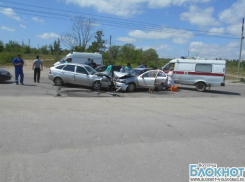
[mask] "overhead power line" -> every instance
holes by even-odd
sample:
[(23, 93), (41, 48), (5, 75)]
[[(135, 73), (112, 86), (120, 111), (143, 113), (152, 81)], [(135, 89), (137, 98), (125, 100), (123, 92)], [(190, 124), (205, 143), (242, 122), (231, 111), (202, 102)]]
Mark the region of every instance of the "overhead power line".
[[(119, 21), (117, 20), (124, 22), (130, 22), (135, 24), (135, 23), (139, 25), (144, 25), (157, 27), (161, 26), (162, 27), (178, 29), (183, 29), (189, 31), (205, 32), (210, 33), (221, 33), (219, 32), (212, 32), (204, 30), (200, 30), (190, 29), (183, 28), (171, 26), (162, 25), (156, 24), (137, 21), (121, 19), (122, 18), (117, 18), (104, 16), (100, 16), (100, 17), (105, 18), (110, 20), (113, 19)], [(50, 10), (59, 11), (63, 13), (63, 12), (67, 12), (72, 13), (85, 15), (87, 16), (98, 17), (98, 15), (91, 14), (87, 13), (83, 13), (79, 12), (66, 10), (60, 9), (51, 8), (39, 6), (27, 4), (14, 2), (10, 1), (0, 0), (1, 1), (7, 3), (19, 5), (25, 6), (38, 8)]]
[[(214, 32), (199, 30), (194, 30), (190, 29), (180, 28), (175, 29), (175, 27), (156, 25), (158, 24), (148, 24), (146, 23), (127, 20), (125, 20), (117, 18), (110, 18), (118, 21), (113, 21), (105, 19), (98, 18), (97, 14), (92, 16), (95, 16), (94, 20), (98, 22), (103, 25), (116, 27), (133, 29), (137, 29), (151, 31), (167, 33), (172, 33), (174, 34), (174, 38), (188, 38), (194, 36), (199, 36), (214, 37), (218, 38), (235, 39), (240, 39), (236, 37), (226, 36), (208, 35), (203, 33), (210, 33), (208, 34), (215, 33), (221, 33), (219, 32)], [(23, 14), (32, 16), (36, 16), (49, 18), (63, 20), (68, 20), (70, 21), (72, 19), (62, 18), (60, 17), (68, 17), (72, 15), (70, 15), (62, 13), (63, 14), (41, 11), (37, 10), (33, 11), (33, 9), (29, 9), (14, 7), (12, 7), (0, 5), (0, 7), (11, 8), (16, 10), (20, 10), (16, 13)], [(31, 7), (41, 8), (44, 9), (51, 10), (60, 11), (64, 12), (64, 10), (55, 9), (51, 8), (29, 5), (26, 4), (0, 0), (0, 1), (15, 4)], [(194, 31), (199, 32), (199, 34), (195, 34), (192, 32), (185, 32), (188, 33), (190, 34), (184, 34), (183, 36), (183, 32), (177, 32), (180, 31)], [(79, 13), (80, 14), (91, 15), (93, 14), (88, 14), (70, 11), (66, 11), (65, 12)], [(51, 15), (53, 16), (47, 16), (47, 14)], [(182, 35), (179, 37), (175, 35)], [(24, 13), (26, 12), (30, 12), (32, 13)], [(106, 16), (99, 16), (101, 17), (105, 17)], [(136, 22), (137, 23), (132, 23), (132, 22)], [(25, 11), (25, 12), (21, 12), (21, 11)], [(153, 27), (151, 26), (154, 25)]]

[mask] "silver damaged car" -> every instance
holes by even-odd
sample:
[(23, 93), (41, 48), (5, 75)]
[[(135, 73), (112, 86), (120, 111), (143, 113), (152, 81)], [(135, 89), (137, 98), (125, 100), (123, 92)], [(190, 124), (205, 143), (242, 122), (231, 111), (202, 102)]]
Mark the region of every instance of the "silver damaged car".
[(132, 69), (126, 73), (114, 72), (114, 82), (115, 86), (117, 89), (117, 91), (127, 91), (132, 92), (136, 89), (141, 88), (158, 88), (156, 89), (160, 90), (164, 89), (162, 88), (167, 86), (167, 75), (161, 70), (152, 70), (145, 68), (134, 68), (136, 69)]
[(53, 81), (56, 86), (60, 86), (64, 84), (64, 83), (73, 84), (91, 87), (95, 90), (99, 90), (102, 88), (110, 88), (113, 83), (108, 75), (104, 73), (100, 73), (95, 70), (91, 67), (87, 65), (79, 64), (67, 63), (69, 64), (61, 64), (50, 68), (49, 72), (48, 77), (51, 81)]

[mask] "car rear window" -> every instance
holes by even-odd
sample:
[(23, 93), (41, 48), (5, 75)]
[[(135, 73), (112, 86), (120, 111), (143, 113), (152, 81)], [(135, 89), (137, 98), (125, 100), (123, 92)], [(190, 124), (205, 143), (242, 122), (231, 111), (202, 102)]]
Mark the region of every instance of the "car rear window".
[(75, 66), (73, 65), (67, 65), (62, 69), (66, 71), (74, 72)]
[(54, 68), (58, 69), (62, 69), (65, 65), (61, 65)]
[(195, 71), (198, 72), (212, 72), (212, 64), (196, 64), (196, 68)]

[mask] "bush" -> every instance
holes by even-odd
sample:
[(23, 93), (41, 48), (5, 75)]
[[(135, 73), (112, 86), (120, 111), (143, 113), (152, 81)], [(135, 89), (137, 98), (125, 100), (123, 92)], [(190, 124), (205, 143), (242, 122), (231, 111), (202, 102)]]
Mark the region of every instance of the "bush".
[(12, 60), (16, 57), (17, 57), (17, 54), (15, 53), (8, 53), (2, 52), (4, 53), (0, 53), (0, 62), (1, 66), (3, 64), (12, 64)]

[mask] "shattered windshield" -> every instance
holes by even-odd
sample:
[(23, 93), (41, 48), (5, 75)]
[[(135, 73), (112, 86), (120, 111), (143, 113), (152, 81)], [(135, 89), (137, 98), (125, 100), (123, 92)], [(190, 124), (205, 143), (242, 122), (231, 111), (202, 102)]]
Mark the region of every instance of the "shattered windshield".
[(141, 70), (132, 69), (128, 71), (128, 74), (135, 76), (139, 76), (142, 72), (142, 70)]
[(97, 71), (93, 69), (93, 68), (89, 66), (85, 66), (86, 70), (92, 75), (95, 75), (93, 74), (97, 73)]

